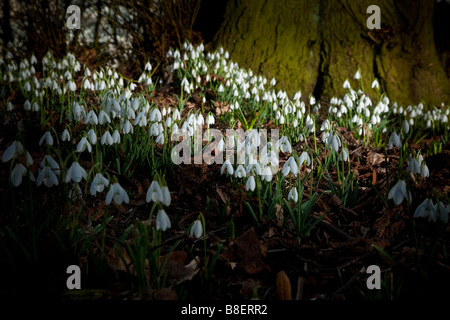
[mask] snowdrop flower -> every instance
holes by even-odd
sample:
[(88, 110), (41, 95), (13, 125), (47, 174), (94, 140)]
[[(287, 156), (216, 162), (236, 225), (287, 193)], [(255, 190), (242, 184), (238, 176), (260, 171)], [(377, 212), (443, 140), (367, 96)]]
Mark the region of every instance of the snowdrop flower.
[(449, 204), (446, 208), (443, 203), (439, 201), (440, 202), (435, 205), (436, 214), (439, 216), (440, 220), (447, 224), (448, 220), (448, 216), (450, 212), (450, 206)]
[(309, 102), (310, 105), (313, 105), (317, 102), (316, 101), (315, 97), (311, 96)]
[(113, 139), (110, 133), (108, 132), (110, 131), (106, 131), (103, 135), (101, 139), (101, 144), (103, 145), (107, 144), (105, 145), (112, 145), (114, 143), (113, 140)]
[(350, 84), (348, 80), (346, 79), (343, 84), (343, 88), (346, 89), (350, 89)]
[(60, 183), (59, 182), (56, 175), (53, 171), (51, 167), (47, 166), (45, 166), (40, 172), (39, 174), (36, 182), (37, 186), (39, 186), (43, 183), (48, 187), (52, 187), (53, 185), (57, 185)]
[(246, 185), (246, 190), (254, 191), (256, 184), (255, 185), (255, 180), (254, 176), (251, 175), (247, 180)]
[(87, 134), (87, 135), (89, 138), (90, 143), (93, 145), (95, 145), (97, 142), (97, 136), (94, 130), (92, 129), (90, 129)]
[(436, 221), (437, 215), (436, 208), (431, 199), (427, 198), (417, 207), (414, 214), (414, 218), (423, 217), (425, 218), (428, 217), (428, 220), (431, 221), (435, 222)]
[(409, 123), (405, 118), (402, 123), (403, 130), (406, 135), (409, 131), (410, 125), (409, 127)]
[(388, 197), (388, 199), (392, 199), (396, 205), (400, 205), (406, 197), (409, 202), (411, 199), (411, 194), (407, 189), (406, 182), (403, 180), (399, 180), (392, 188), (389, 192)]
[(327, 150), (331, 149), (330, 148), (330, 147), (336, 152), (338, 151), (340, 146), (341, 146), (341, 141), (338, 135), (339, 134), (331, 133), (330, 134), (327, 139)]
[(134, 131), (133, 127), (130, 121), (128, 120), (126, 120), (122, 125), (122, 130), (124, 134), (126, 134), (133, 133)]
[(83, 152), (87, 149), (89, 153), (93, 152), (90, 144), (86, 138), (87, 137), (83, 137), (80, 141), (77, 146), (77, 152)]
[(390, 137), (388, 144), (388, 148), (391, 149), (395, 146), (399, 148), (401, 145), (400, 138), (397, 134), (396, 132), (393, 132)]
[(327, 143), (325, 142), (327, 141), (329, 136), (330, 136), (330, 132), (328, 131), (324, 131), (321, 136), (321, 139), (323, 143)]
[[(262, 172), (260, 164), (255, 161), (250, 162), (249, 160), (250, 163), (248, 165), (246, 171), (247, 174), (252, 174), (261, 175), (261, 171)], [(252, 158), (251, 160), (253, 160)]]
[(68, 130), (66, 129), (65, 129), (62, 134), (62, 141), (70, 141), (70, 135)]
[(171, 228), (171, 223), (169, 218), (165, 211), (162, 209), (158, 211), (156, 219), (156, 230), (166, 231), (167, 229)]
[[(23, 176), (28, 172), (27, 168), (20, 163), (17, 163), (14, 168), (11, 172), (11, 181), (14, 187), (18, 187), (21, 184)], [(33, 181), (35, 181), (35, 179), (34, 175), (33, 175), (30, 170), (29, 175), (30, 179)]]
[(147, 192), (146, 197), (146, 202), (148, 202), (152, 201), (156, 203), (157, 202), (164, 202), (165, 198), (164, 197), (163, 192), (158, 182), (159, 181), (153, 180)]
[(379, 89), (379, 84), (377, 79), (373, 80), (373, 81), (371, 85), (371, 88), (374, 88)]
[(330, 123), (329, 122), (327, 118), (321, 125), (320, 130), (322, 131), (327, 130), (327, 131), (331, 129)]
[(408, 171), (413, 174), (421, 173), (420, 172), (420, 167), (419, 163), (415, 158), (411, 158), (408, 163)]
[(193, 236), (198, 239), (199, 238), (203, 235), (203, 228), (202, 224), (200, 220), (196, 220), (192, 226), (190, 230), (190, 234), (191, 238)]
[(241, 165), (239, 165), (236, 170), (235, 173), (235, 177), (238, 178), (242, 178), (246, 176), (246, 172), (243, 166)]
[(348, 161), (349, 156), (348, 149), (345, 147), (343, 147), (341, 152), (339, 156), (339, 160), (343, 161), (345, 161), (343, 162)]
[(45, 139), (46, 144), (49, 145), (53, 145), (53, 139), (51, 135), (50, 131), (46, 131), (48, 132), (45, 132), (43, 136), (41, 138), (39, 142), (39, 145), (43, 145), (42, 144)]
[(126, 192), (120, 185), (117, 181), (116, 183), (112, 184), (109, 191), (108, 192), (106, 198), (106, 205), (110, 204), (113, 199), (116, 204), (122, 204), (122, 202), (128, 203), (129, 202), (129, 198)]
[(97, 192), (103, 192), (105, 188), (105, 187), (109, 185), (109, 181), (100, 173), (97, 173), (92, 182), (90, 188), (90, 193), (93, 197)]
[(145, 127), (147, 124), (147, 120), (145, 115), (144, 112), (138, 112), (138, 113), (134, 121), (134, 124), (135, 126), (138, 125), (141, 127)]
[(92, 110), (86, 115), (85, 120), (86, 125), (88, 123), (92, 125), (97, 125), (98, 123), (98, 118), (94, 110)]
[(65, 180), (66, 183), (70, 182), (71, 180), (76, 183), (79, 183), (83, 178), (86, 179), (87, 175), (87, 174), (84, 168), (82, 168), (78, 162), (73, 162), (70, 168), (67, 170)]
[(170, 192), (167, 186), (163, 186), (162, 189), (163, 198), (162, 203), (166, 206), (170, 206), (171, 201), (171, 197)]
[(120, 143), (121, 140), (120, 135), (120, 134), (117, 129), (115, 130), (114, 131), (112, 135), (113, 143)]
[[(21, 142), (19, 141), (14, 141), (5, 151), (3, 154), (2, 159), (3, 162), (7, 162), (15, 158), (24, 153), (23, 146)], [(31, 165), (33, 162), (32, 158), (29, 152), (27, 150), (26, 157), (26, 161), (28, 165)]]
[(297, 203), (298, 199), (298, 192), (296, 187), (295, 187), (291, 189), (288, 195), (288, 201), (292, 201), (291, 200), (296, 203)]
[(163, 145), (164, 143), (164, 134), (162, 133), (160, 133), (155, 140), (156, 143)]
[(152, 122), (157, 121), (157, 122), (161, 121), (162, 117), (160, 110), (158, 108), (154, 108), (150, 115), (150, 121)]
[(429, 177), (429, 170), (426, 164), (424, 162), (421, 164), (420, 173), (423, 178)]
[(229, 159), (227, 159), (223, 164), (221, 168), (221, 176), (225, 170), (228, 174), (232, 175), (234, 172), (233, 166), (231, 164)]
[(208, 114), (206, 120), (206, 124), (209, 125), (213, 124), (215, 123), (215, 119), (213, 115), (212, 114)]
[(53, 159), (51, 155), (46, 155), (40, 164), (41, 168), (48, 167), (49, 167), (54, 171), (56, 175), (59, 175), (60, 173), (60, 167), (58, 163)]
[(285, 153), (287, 152), (292, 153), (292, 148), (290, 143), (287, 137), (283, 135), (277, 143), (277, 147), (280, 147), (281, 151)]
[(311, 161), (310, 157), (308, 153), (304, 151), (304, 153), (303, 151), (299, 158), (299, 165), (302, 166), (306, 160), (306, 164), (309, 165), (310, 165)]
[(291, 171), (294, 175), (295, 176), (297, 176), (298, 170), (298, 166), (293, 156), (291, 156), (286, 162), (283, 167), (282, 170), (282, 171), (283, 176), (287, 176)]
[(262, 181), (265, 181), (270, 182), (272, 180), (273, 176), (271, 169), (269, 166), (267, 166), (262, 169), (261, 177)]
[(87, 78), (86, 78), (84, 82), (83, 83), (83, 89), (86, 90), (90, 89), (91, 88), (91, 84)]
[(106, 123), (110, 123), (111, 121), (110, 117), (109, 116), (104, 110), (100, 110), (98, 117), (98, 123), (102, 125)]
[(360, 72), (358, 69), (354, 76), (354, 79), (359, 80), (361, 77)]
[(80, 121), (82, 117), (83, 117), (87, 114), (86, 113), (84, 109), (79, 103), (75, 101), (73, 104), (72, 109), (72, 114), (74, 118), (76, 121)]

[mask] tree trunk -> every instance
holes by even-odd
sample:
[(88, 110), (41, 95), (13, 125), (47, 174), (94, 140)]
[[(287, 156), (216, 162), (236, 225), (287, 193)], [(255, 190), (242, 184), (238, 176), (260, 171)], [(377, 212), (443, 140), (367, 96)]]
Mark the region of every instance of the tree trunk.
[[(372, 80), (378, 78), (381, 88), (392, 101), (396, 101), (401, 105), (417, 104), (422, 101), (428, 104), (450, 103), (450, 83), (438, 58), (434, 42), (433, 29), (433, 1), (428, 0), (412, 1), (406, 0), (364, 1), (340, 0), (332, 1), (286, 0), (281, 2), (274, 0), (229, 0), (222, 23), (214, 38), (215, 47), (222, 46), (230, 52), (231, 58), (242, 66), (263, 74), (268, 78), (276, 77), (279, 87), (292, 94), (301, 89), (303, 96), (313, 95), (327, 99), (345, 94), (342, 84), (348, 78), (353, 89), (361, 89), (361, 82), (352, 78), (359, 68), (362, 76), (362, 85), (365, 92), (373, 96), (376, 92), (371, 87)], [(371, 14), (365, 12), (371, 4), (379, 5), (381, 14), (381, 29), (369, 29), (366, 23)]]

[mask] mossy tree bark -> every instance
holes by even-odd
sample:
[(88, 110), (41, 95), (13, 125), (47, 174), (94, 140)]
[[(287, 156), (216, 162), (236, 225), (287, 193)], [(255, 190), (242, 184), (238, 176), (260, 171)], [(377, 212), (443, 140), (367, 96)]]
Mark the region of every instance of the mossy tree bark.
[[(379, 81), (382, 89), (391, 99), (402, 105), (416, 104), (422, 101), (428, 104), (450, 103), (450, 83), (438, 58), (434, 43), (432, 17), (433, 13), (433, 0), (388, 0), (384, 1), (320, 0), (315, 1), (303, 0), (229, 0), (222, 24), (214, 38), (214, 45), (223, 47), (230, 52), (232, 59), (244, 67), (263, 74), (268, 78), (275, 77), (278, 81), (278, 86), (291, 94), (301, 89), (303, 96), (311, 95), (327, 98), (344, 94), (343, 82), (348, 78), (353, 88), (360, 88), (361, 82), (353, 79), (356, 70), (360, 69), (364, 90), (370, 94), (376, 94), (370, 85), (376, 77)], [(370, 30), (365, 23), (371, 14), (366, 13), (367, 8), (372, 4), (379, 5), (381, 13), (381, 29)]]

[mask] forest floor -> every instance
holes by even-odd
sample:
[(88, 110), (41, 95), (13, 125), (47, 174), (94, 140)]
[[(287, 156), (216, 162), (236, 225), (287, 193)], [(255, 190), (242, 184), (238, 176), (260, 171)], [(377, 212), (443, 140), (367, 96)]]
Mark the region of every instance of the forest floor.
[[(425, 179), (407, 173), (412, 202), (393, 205), (387, 195), (394, 184), (399, 161), (405, 161), (400, 148), (389, 149), (383, 144), (376, 147), (367, 143), (352, 130), (335, 122), (334, 127), (349, 151), (349, 160), (344, 169), (351, 168), (356, 197), (351, 205), (343, 205), (344, 194), (334, 193), (329, 181), (339, 190), (339, 164), (330, 166), (327, 177), (309, 183), (309, 177), (317, 172), (309, 166), (300, 166), (298, 175), (288, 182), (280, 172), (291, 154), (280, 152), (279, 171), (267, 185), (261, 215), (257, 211), (261, 196), (246, 190), (246, 185), (221, 173), (222, 164), (190, 164), (172, 165), (162, 171), (172, 198), (170, 205), (164, 209), (171, 220), (171, 228), (164, 231), (148, 254), (158, 253), (154, 261), (148, 258), (143, 271), (147, 284), (139, 293), (139, 275), (133, 272), (133, 258), (124, 243), (137, 248), (135, 226), (141, 221), (153, 226), (155, 217), (149, 221), (150, 204), (145, 199), (153, 178), (149, 167), (140, 167), (130, 176), (103, 162), (102, 171), (116, 177), (130, 197), (129, 203), (106, 205), (103, 200), (87, 194), (82, 200), (68, 204), (62, 176), (59, 187), (33, 187), (32, 199), (27, 199), (28, 185), (25, 181), (16, 189), (10, 183), (10, 164), (0, 163), (0, 189), (2, 208), (0, 212), (1, 236), (6, 254), (2, 258), (2, 279), (5, 287), (0, 290), (0, 295), (18, 295), (35, 290), (44, 296), (66, 299), (119, 299), (190, 300), (251, 299), (274, 300), (289, 298), (300, 300), (441, 299), (443, 291), (450, 287), (450, 224), (412, 218), (415, 210), (431, 191), (445, 202), (450, 188), (450, 143), (442, 143), (439, 152), (429, 152), (425, 158), (430, 175)], [(56, 108), (45, 110), (45, 124), (21, 108), (25, 100), (20, 89), (9, 86), (7, 100), (16, 107), (13, 117), (3, 109), (0, 130), (0, 157), (19, 132), (33, 159), (41, 159), (46, 150), (38, 142), (49, 126), (59, 136), (68, 125)], [(230, 107), (226, 100), (220, 104), (221, 94), (211, 89), (196, 89), (185, 99), (181, 114), (182, 119), (193, 113), (205, 117), (213, 113), (218, 119), (210, 126), (225, 132), (228, 123), (220, 120), (217, 109)], [(307, 217), (301, 222), (311, 226), (310, 231), (300, 235), (292, 230), (300, 227), (289, 210), (283, 196), (274, 204), (278, 186), (285, 193), (288, 184), (297, 182), (303, 180), (302, 203), (314, 200)], [(182, 89), (179, 79), (148, 91), (139, 83), (137, 90), (157, 109), (179, 108)], [(432, 145), (445, 140), (447, 132), (427, 133), (409, 141), (408, 152), (429, 150)], [(66, 290), (66, 269), (69, 264), (79, 265), (82, 270), (82, 290)], [(292, 151), (300, 155), (306, 146), (323, 145), (320, 137), (310, 134), (305, 141), (291, 141)], [(381, 270), (381, 289), (368, 289), (366, 281), (371, 274), (366, 271), (373, 264)], [(77, 145), (86, 124), (81, 122), (71, 126), (72, 146), (63, 152), (68, 156)], [(204, 216), (205, 232), (198, 238), (189, 235), (188, 229), (200, 214)], [(284, 129), (275, 119), (268, 116), (266, 121), (257, 121), (258, 129)], [(333, 151), (320, 147), (314, 155), (315, 164), (325, 163)], [(158, 278), (158, 285), (150, 284), (149, 279), (154, 277), (150, 263), (165, 264)], [(318, 124), (328, 118), (329, 101), (318, 100), (322, 107), (317, 117)], [(97, 93), (87, 93), (85, 105), (98, 107), (101, 103)], [(93, 164), (91, 155), (84, 153), (79, 158), (80, 165), (88, 170)], [(29, 222), (25, 216), (15, 219), (14, 214), (25, 214), (27, 205), (32, 205), (33, 216)], [(114, 155), (123, 163), (129, 161), (126, 151), (119, 148)], [(72, 233), (74, 224), (83, 234), (74, 242), (67, 242)], [(162, 145), (156, 144), (152, 157), (161, 158), (166, 152)], [(77, 95), (82, 87), (83, 75), (76, 79)], [(40, 161), (35, 161), (30, 170), (37, 173)], [(82, 190), (89, 190), (87, 183), (81, 182)], [(218, 76), (218, 83), (226, 82)]]

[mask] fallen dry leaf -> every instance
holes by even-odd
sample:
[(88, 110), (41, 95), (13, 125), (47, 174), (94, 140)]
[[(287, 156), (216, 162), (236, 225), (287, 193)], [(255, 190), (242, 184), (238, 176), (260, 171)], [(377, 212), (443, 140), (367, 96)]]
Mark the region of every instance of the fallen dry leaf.
[(258, 238), (253, 228), (251, 228), (242, 235), (235, 240), (235, 244), (237, 248), (237, 254), (239, 258), (240, 258), (246, 272), (250, 274), (257, 274), (264, 271), (271, 270), (264, 262), (262, 258), (261, 251), (261, 246)]

